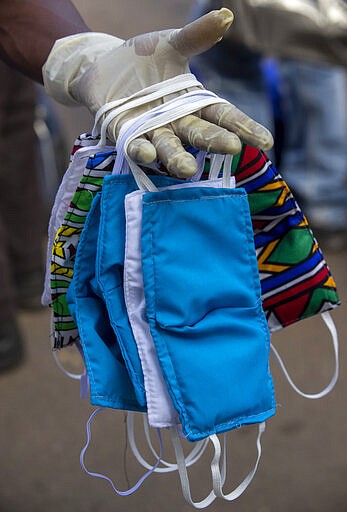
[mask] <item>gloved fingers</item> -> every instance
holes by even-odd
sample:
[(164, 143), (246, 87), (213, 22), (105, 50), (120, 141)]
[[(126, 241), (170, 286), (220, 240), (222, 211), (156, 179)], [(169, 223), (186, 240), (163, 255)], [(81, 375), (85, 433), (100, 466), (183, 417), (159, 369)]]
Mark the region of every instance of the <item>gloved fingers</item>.
[(186, 115), (186, 116), (172, 123), (172, 125), (174, 132), (183, 142), (191, 145), (196, 148), (205, 150), (213, 153), (230, 154), (236, 154), (240, 152), (242, 145), (239, 137), (230, 131), (204, 120), (194, 115)]
[[(147, 135), (142, 135), (130, 142), (128, 146), (128, 153), (131, 159), (140, 164), (144, 164), (144, 165), (152, 163), (157, 157), (156, 149), (146, 136)], [(122, 126), (134, 116), (134, 112), (131, 110), (123, 113), (112, 120), (107, 127), (107, 134), (109, 139), (114, 142), (117, 140)], [(147, 106), (143, 105), (136, 109), (136, 113), (135, 117), (142, 114), (147, 110)]]
[(272, 135), (269, 130), (262, 125), (258, 123), (231, 104), (215, 104), (202, 109), (201, 114), (202, 118), (223, 128), (235, 134), (244, 142), (252, 146), (266, 151), (271, 149), (274, 143)]
[(142, 136), (135, 139), (129, 143), (128, 148), (128, 153), (131, 159), (138, 163), (143, 164), (149, 164), (153, 162), (157, 157), (157, 153), (155, 147), (146, 137)]
[(226, 7), (221, 9), (212, 11), (180, 29), (172, 32), (170, 38), (170, 43), (180, 54), (188, 59), (207, 50), (221, 40), (233, 21), (233, 13)]
[(159, 159), (169, 172), (179, 177), (192, 177), (197, 171), (197, 163), (195, 157), (187, 152), (183, 147), (181, 141), (174, 133), (170, 126), (163, 126), (152, 131), (147, 134), (155, 148)]

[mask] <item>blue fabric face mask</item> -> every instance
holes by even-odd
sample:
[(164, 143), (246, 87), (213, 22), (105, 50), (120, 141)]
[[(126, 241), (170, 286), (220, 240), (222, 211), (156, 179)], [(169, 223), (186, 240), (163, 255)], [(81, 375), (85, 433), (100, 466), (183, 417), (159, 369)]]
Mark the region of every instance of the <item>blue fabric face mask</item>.
[[(112, 175), (104, 179), (101, 201), (101, 213), (100, 224), (98, 233), (96, 263), (96, 279), (109, 316), (109, 321), (116, 336), (138, 400), (142, 406), (146, 406), (146, 399), (143, 373), (137, 347), (129, 321), (124, 300), (123, 283), (125, 235), (125, 218), (124, 203), (125, 195), (137, 189), (136, 183), (132, 175)], [(178, 181), (165, 176), (152, 177), (155, 182), (163, 186)]]
[(138, 400), (142, 406), (146, 406), (146, 400), (142, 369), (136, 346), (128, 319), (124, 302), (123, 287), (124, 248), (125, 232), (124, 197), (136, 187), (133, 177), (129, 176), (114, 176), (110, 182), (104, 179), (101, 203), (101, 216), (98, 234), (95, 270), (97, 283), (108, 312), (110, 325), (116, 337)]
[(273, 385), (269, 369), (269, 332), (261, 305), (260, 286), (247, 198), (243, 190), (203, 188), (198, 187), (147, 193), (143, 197), (142, 240), (142, 264), (148, 320), (165, 380), (176, 408), (179, 412), (184, 434), (191, 441), (247, 424), (263, 421), (275, 412)]
[(100, 292), (95, 276), (95, 262), (100, 216), (100, 195), (96, 195), (80, 240), (74, 274), (74, 278), (68, 290), (67, 299), (70, 311), (79, 327), (79, 333), (90, 384), (90, 400), (93, 405), (107, 406), (119, 409), (145, 411), (145, 407), (138, 402), (122, 355), (115, 335), (110, 324), (106, 307), (100, 296)]

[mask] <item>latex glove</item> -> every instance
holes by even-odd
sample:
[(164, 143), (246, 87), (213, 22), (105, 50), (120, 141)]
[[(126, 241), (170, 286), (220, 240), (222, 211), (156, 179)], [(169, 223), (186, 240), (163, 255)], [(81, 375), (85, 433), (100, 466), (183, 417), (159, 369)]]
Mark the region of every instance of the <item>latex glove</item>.
[[(57, 40), (43, 69), (45, 88), (54, 98), (65, 103), (76, 103), (85, 105), (94, 116), (101, 106), (113, 100), (126, 97), (146, 87), (181, 74), (189, 72), (188, 62), (190, 58), (207, 50), (220, 40), (233, 21), (233, 14), (226, 7), (218, 11), (212, 11), (181, 29), (166, 30), (141, 35), (126, 41), (105, 34), (85, 33)], [(196, 159), (183, 148), (182, 143), (188, 143), (195, 147), (216, 153), (228, 154), (236, 154), (241, 150), (241, 140), (260, 149), (267, 150), (273, 146), (273, 140), (269, 131), (230, 104), (217, 104), (205, 108), (193, 115), (188, 115), (164, 127), (159, 128), (133, 141), (128, 148), (129, 154), (135, 161), (146, 164), (158, 157), (170, 172), (179, 176), (192, 176), (197, 170)], [(157, 101), (144, 106), (131, 110), (115, 119), (108, 127), (108, 137), (115, 141), (122, 125), (127, 120), (158, 104)], [(173, 97), (161, 98), (164, 102)]]

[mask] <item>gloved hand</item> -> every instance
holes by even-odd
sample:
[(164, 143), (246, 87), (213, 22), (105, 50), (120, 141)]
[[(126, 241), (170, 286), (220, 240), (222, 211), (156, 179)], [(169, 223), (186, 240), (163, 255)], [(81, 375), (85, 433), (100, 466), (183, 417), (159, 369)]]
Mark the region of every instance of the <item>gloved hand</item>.
[[(212, 11), (181, 29), (149, 33), (124, 41), (110, 35), (94, 33), (79, 34), (58, 40), (54, 46), (43, 69), (43, 77), (47, 92), (60, 102), (71, 104), (76, 103), (84, 105), (95, 115), (99, 108), (109, 102), (121, 98), (126, 98), (144, 88), (175, 76), (189, 72), (188, 62), (190, 58), (207, 50), (220, 40), (233, 21), (233, 14), (227, 9), (223, 8), (218, 11)], [(195, 158), (184, 150), (182, 143), (187, 143), (197, 148), (224, 154), (236, 154), (241, 150), (241, 140), (260, 149), (268, 150), (273, 146), (273, 140), (269, 131), (230, 104), (217, 104), (205, 108), (193, 115), (187, 115), (169, 125), (154, 130), (130, 143), (128, 150), (130, 157), (140, 163), (148, 164), (158, 157), (170, 172), (179, 176), (192, 176), (198, 170)], [(108, 137), (115, 141), (121, 127), (125, 121), (140, 114), (159, 103), (172, 99), (171, 95), (145, 105), (129, 110), (115, 118), (108, 127)]]

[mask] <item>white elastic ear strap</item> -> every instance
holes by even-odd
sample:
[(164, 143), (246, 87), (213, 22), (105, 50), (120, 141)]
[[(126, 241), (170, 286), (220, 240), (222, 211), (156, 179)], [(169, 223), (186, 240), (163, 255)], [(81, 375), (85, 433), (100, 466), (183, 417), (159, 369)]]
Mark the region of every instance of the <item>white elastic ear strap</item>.
[[(173, 427), (168, 430), (170, 430), (171, 439), (174, 447), (176, 457), (183, 495), (187, 503), (195, 508), (200, 509), (205, 508), (211, 504), (217, 497), (213, 489), (206, 498), (198, 502), (194, 502), (191, 495), (189, 479), (182, 446), (180, 439), (179, 428)], [(225, 462), (227, 457), (223, 458), (222, 475), (219, 470), (219, 463), (221, 455), (221, 447), (218, 437), (214, 435), (209, 437), (209, 440), (213, 442), (215, 451), (211, 464), (211, 469), (213, 480), (216, 478), (221, 480), (220, 486), (224, 485), (226, 469)], [(224, 438), (224, 454), (226, 447), (225, 437)], [(213, 482), (213, 487), (220, 485), (213, 481)]]
[(108, 111), (111, 111), (104, 119), (101, 125), (100, 132), (100, 145), (105, 144), (106, 140), (108, 126), (117, 116), (142, 105), (150, 103), (167, 95), (192, 87), (203, 88), (202, 84), (198, 82), (193, 74), (183, 74), (164, 81), (139, 91), (131, 96), (110, 102), (100, 108), (96, 115), (92, 134), (94, 135), (98, 133), (97, 127), (102, 115)]
[[(258, 427), (258, 434), (256, 443), (257, 449), (257, 458), (254, 466), (245, 478), (233, 491), (228, 494), (223, 494), (223, 488), (225, 477), (223, 474), (223, 467), (221, 476), (218, 466), (211, 467), (212, 472), (216, 472), (213, 476), (213, 486), (214, 492), (216, 496), (223, 499), (227, 501), (232, 501), (236, 499), (245, 491), (252, 481), (254, 477), (258, 467), (262, 452), (261, 443), (261, 438), (265, 430), (265, 422), (261, 422)], [(217, 440), (219, 444), (217, 436), (211, 436), (211, 440), (215, 446), (215, 449), (219, 449), (218, 448)]]
[[(202, 87), (202, 86), (191, 73), (178, 76), (142, 90), (132, 96), (111, 102), (105, 105), (97, 112), (93, 132), (96, 133), (97, 124), (102, 115), (107, 111), (113, 109), (105, 118), (101, 126), (99, 146), (103, 147), (106, 142), (107, 129), (112, 120), (122, 113), (131, 109), (150, 102), (171, 93), (193, 86)], [(140, 189), (155, 191), (156, 188), (145, 174), (141, 170), (137, 165), (128, 158), (129, 162), (129, 166), (133, 173)], [(123, 149), (124, 141), (119, 142), (120, 134), (119, 134), (117, 147), (117, 156), (114, 167), (114, 174), (121, 174), (125, 159), (125, 154)], [(130, 135), (134, 132), (136, 126), (141, 126), (141, 116), (138, 116), (124, 124), (123, 131), (127, 126), (126, 133)], [(151, 109), (152, 113), (161, 108), (159, 107)]]
[[(201, 85), (192, 74), (185, 74), (173, 78), (155, 85), (156, 90), (152, 93), (154, 86), (141, 91), (132, 97), (112, 102), (104, 106), (97, 114), (94, 130), (101, 116), (108, 110), (113, 109), (106, 117), (103, 122), (101, 128), (100, 146), (105, 145), (107, 128), (110, 122), (121, 113), (141, 105), (149, 103), (156, 99), (166, 96), (174, 92), (185, 90), (190, 87), (195, 87), (199, 89), (189, 92), (154, 108), (142, 115), (128, 121), (122, 128), (118, 136), (116, 145), (118, 156), (116, 160), (116, 165), (123, 165), (124, 157), (128, 159), (127, 152), (127, 148), (130, 142), (135, 138), (151, 130), (168, 123), (185, 115), (196, 111), (205, 106), (215, 103), (226, 102), (226, 100), (218, 97), (213, 93), (201, 89)], [(148, 183), (145, 177), (143, 186), (147, 187)], [(139, 175), (136, 168), (135, 173)], [(125, 102), (125, 104), (118, 105)]]
[(211, 153), (210, 164), (209, 180), (212, 180), (218, 178), (223, 165), (223, 188), (231, 188), (231, 182), (230, 180), (231, 176), (231, 169), (233, 157), (232, 155), (212, 154)]
[[(133, 412), (128, 412), (127, 421), (127, 432), (130, 446), (135, 457), (142, 466), (147, 469), (152, 469), (153, 466), (144, 459), (139, 450), (135, 439), (134, 416), (135, 416)], [(185, 459), (185, 463), (187, 467), (193, 465), (203, 454), (208, 444), (208, 440), (206, 440), (195, 443), (194, 447)], [(157, 467), (153, 472), (164, 473), (175, 471), (178, 469), (177, 464), (171, 463), (161, 459), (160, 464), (166, 467)], [(151, 443), (147, 420), (144, 414), (144, 429), (148, 445), (155, 458), (158, 459), (158, 454)]]
[[(190, 87), (197, 87), (198, 89), (181, 95), (163, 104), (153, 108), (141, 115), (130, 120), (123, 125), (119, 133), (116, 146), (117, 154), (114, 173), (119, 174), (123, 172), (125, 158), (140, 189), (154, 192), (156, 188), (137, 164), (131, 160), (127, 152), (128, 147), (131, 141), (149, 131), (169, 123), (188, 114), (192, 113), (212, 104), (219, 103), (227, 103), (227, 101), (204, 89), (192, 74), (184, 74), (165, 81), (145, 89), (128, 98), (124, 98), (107, 104), (100, 109), (96, 116), (93, 133), (97, 132), (96, 127), (102, 115), (109, 110), (113, 109), (105, 118), (101, 126), (101, 132), (99, 144), (101, 148), (106, 142), (107, 127), (114, 118), (128, 110), (166, 96), (174, 92), (185, 90)], [(224, 186), (228, 186), (230, 174), (223, 174)]]
[(231, 186), (231, 175), (232, 167), (233, 155), (227, 154), (225, 156), (223, 172), (223, 188), (230, 188)]
[(107, 481), (111, 486), (115, 493), (121, 496), (128, 496), (133, 493), (137, 491), (142, 484), (154, 471), (158, 466), (161, 460), (162, 444), (161, 435), (159, 429), (157, 429), (157, 433), (160, 445), (160, 454), (155, 464), (143, 475), (139, 479), (132, 487), (127, 490), (123, 491), (118, 489), (115, 484), (111, 478), (104, 474), (91, 471), (86, 467), (85, 460), (85, 455), (88, 449), (92, 439), (91, 428), (91, 424), (95, 416), (101, 412), (105, 407), (100, 407), (93, 411), (88, 420), (86, 424), (87, 439), (85, 444), (80, 453), (80, 464), (82, 468), (89, 476), (98, 478)]
[(84, 374), (85, 373), (79, 374), (77, 374), (70, 372), (67, 370), (66, 369), (61, 362), (57, 353), (55, 350), (52, 350), (52, 354), (56, 364), (61, 371), (68, 377), (75, 380), (80, 380), (83, 378)]
[(175, 451), (182, 488), (183, 495), (188, 504), (199, 509), (209, 506), (217, 497), (228, 501), (232, 501), (236, 499), (245, 491), (252, 481), (257, 470), (261, 456), (262, 451), (261, 446), (261, 437), (265, 430), (265, 422), (259, 424), (258, 428), (257, 447), (257, 458), (254, 466), (245, 478), (233, 491), (228, 494), (223, 494), (223, 488), (226, 476), (226, 436), (224, 433), (223, 451), (222, 468), (220, 471), (219, 463), (221, 455), (221, 448), (219, 439), (215, 434), (210, 436), (209, 439), (214, 446), (215, 452), (211, 464), (211, 469), (213, 484), (213, 491), (203, 500), (199, 502), (194, 502), (191, 496), (189, 480), (178, 429), (174, 427), (170, 429), (171, 437)]
[(337, 381), (339, 374), (339, 348), (338, 337), (335, 325), (329, 312), (325, 312), (320, 315), (327, 326), (330, 332), (333, 345), (334, 352), (335, 368), (333, 375), (329, 383), (322, 391), (315, 394), (309, 394), (305, 393), (299, 389), (293, 381), (289, 374), (283, 361), (276, 348), (271, 343), (271, 349), (286, 378), (290, 385), (297, 393), (305, 398), (312, 399), (319, 399), (323, 397), (329, 393), (334, 387)]
[[(186, 466), (188, 467), (194, 465), (201, 457), (205, 451), (207, 447), (208, 443), (208, 439), (194, 443), (194, 447), (185, 459)], [(144, 430), (147, 442), (150, 449), (155, 458), (158, 458), (158, 454), (154, 449), (151, 440), (149, 430), (149, 425), (146, 413), (143, 416)], [(161, 463), (171, 469), (172, 472), (178, 469), (177, 463), (172, 463), (162, 460)]]
[(149, 131), (169, 123), (186, 115), (194, 112), (212, 104), (219, 103), (225, 103), (226, 101), (207, 91), (191, 91), (145, 113), (134, 120), (125, 124), (120, 131), (117, 143), (117, 154), (116, 165), (119, 157), (119, 165), (122, 165), (123, 156), (121, 151), (124, 151), (124, 155), (128, 162), (135, 179), (140, 189), (145, 190), (153, 190), (151, 184), (148, 188), (147, 177), (143, 171), (132, 161), (127, 153), (128, 146), (131, 141)]
[[(186, 73), (172, 78), (159, 83), (154, 84), (135, 93), (133, 95), (110, 102), (101, 107), (96, 114), (92, 134), (95, 135), (98, 133), (98, 125), (101, 118), (108, 111), (112, 110), (110, 121), (114, 118), (115, 109), (117, 108), (116, 116), (125, 111), (156, 100), (161, 98), (165, 95), (168, 95), (192, 87), (198, 87), (203, 88), (203, 85), (198, 81), (194, 75), (190, 73)], [(104, 137), (106, 134), (106, 130), (102, 130)], [(104, 123), (106, 120), (106, 128), (109, 123), (105, 118)], [(165, 89), (163, 89), (163, 84), (165, 84)]]
[[(206, 508), (218, 497), (225, 500), (230, 501), (237, 499), (247, 488), (250, 484), (257, 470), (261, 455), (261, 437), (266, 428), (264, 422), (258, 426), (257, 448), (258, 454), (256, 462), (253, 468), (237, 488), (230, 493), (225, 495), (223, 491), (226, 475), (227, 452), (226, 441), (226, 434), (223, 435), (223, 450), (221, 448), (220, 442), (217, 436), (213, 435), (202, 441), (194, 443), (194, 447), (186, 458), (184, 454), (180, 438), (180, 433), (178, 427), (170, 427), (169, 430), (176, 456), (177, 464), (170, 463), (162, 459), (161, 462), (165, 467), (157, 467), (152, 471), (163, 473), (170, 472), (178, 470), (181, 482), (182, 490), (184, 497), (188, 504), (198, 509)], [(209, 441), (211, 441), (214, 447), (214, 454), (211, 463), (211, 471), (213, 483), (213, 489), (206, 498), (198, 502), (194, 502), (191, 495), (190, 486), (187, 468), (199, 460), (205, 450)], [(144, 467), (149, 470), (154, 468), (141, 455), (136, 444), (134, 430), (134, 413), (129, 412), (127, 426), (129, 443), (134, 454), (139, 463)], [(148, 423), (144, 414), (144, 429), (148, 445), (155, 458), (158, 459), (158, 454), (153, 447), (150, 437)], [(222, 466), (220, 470), (220, 461), (223, 452)]]
[[(177, 464), (170, 463), (161, 459), (161, 463), (167, 467), (157, 467), (152, 471), (164, 473), (178, 470), (181, 482), (183, 495), (186, 501), (195, 508), (200, 509), (204, 508), (210, 505), (217, 497), (213, 489), (207, 497), (199, 502), (194, 502), (191, 497), (189, 480), (187, 470), (188, 467), (193, 465), (201, 457), (205, 450), (209, 441), (213, 441), (215, 452), (211, 464), (211, 469), (213, 480), (213, 487), (220, 489), (224, 486), (226, 471), (226, 436), (224, 433), (223, 444), (223, 458), (221, 472), (219, 469), (219, 463), (221, 455), (221, 447), (217, 436), (211, 436), (205, 440), (194, 443), (194, 447), (187, 457), (185, 457), (180, 439), (180, 434), (177, 427), (170, 427), (169, 429), (176, 456)], [(129, 443), (134, 454), (139, 463), (148, 470), (154, 468), (148, 462), (144, 460), (138, 449), (135, 441), (134, 428), (134, 413), (129, 412), (127, 426)], [(151, 451), (156, 458), (158, 454), (153, 448), (148, 430), (148, 422), (144, 419), (145, 432), (147, 441)]]
[(225, 155), (219, 154), (211, 154), (210, 160), (210, 164), (209, 179), (212, 180), (218, 178), (219, 176), (220, 171), (224, 162)]
[(198, 154), (197, 152), (196, 158), (198, 166), (198, 170), (194, 176), (189, 180), (192, 182), (196, 182), (200, 180), (205, 168), (205, 163), (207, 152), (203, 150), (199, 150)]

